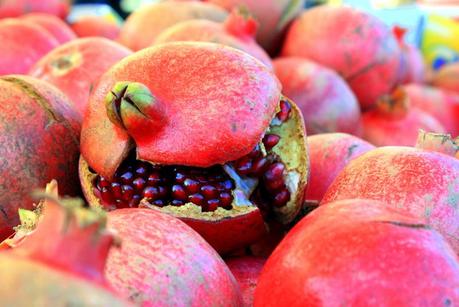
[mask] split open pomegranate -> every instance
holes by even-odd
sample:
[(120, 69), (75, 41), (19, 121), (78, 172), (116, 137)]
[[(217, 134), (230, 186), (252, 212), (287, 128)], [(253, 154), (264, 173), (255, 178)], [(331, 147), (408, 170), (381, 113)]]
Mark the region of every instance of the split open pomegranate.
[(281, 95), (279, 82), (265, 66), (250, 56), (232, 48), (210, 43), (185, 42), (167, 44), (151, 47), (126, 58), (109, 70), (102, 78), (90, 99), (88, 112), (83, 125), (81, 143), (80, 177), (84, 192), (90, 204), (100, 205), (109, 210), (130, 207), (145, 207), (169, 213), (185, 221), (207, 239), (219, 252), (223, 253), (252, 243), (267, 231), (265, 222), (275, 218), (285, 224), (291, 222), (300, 210), (307, 178), (308, 161), (303, 120), (295, 104)]

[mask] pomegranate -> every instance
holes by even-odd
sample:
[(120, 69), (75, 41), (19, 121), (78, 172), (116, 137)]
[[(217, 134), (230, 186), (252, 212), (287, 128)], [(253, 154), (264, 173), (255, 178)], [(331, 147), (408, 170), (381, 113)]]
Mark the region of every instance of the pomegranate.
[(0, 75), (19, 73), (27, 73), (28, 69), (40, 58), (54, 48), (59, 45), (58, 41), (47, 31), (44, 28), (29, 21), (17, 19), (0, 20), (0, 40), (3, 44), (0, 44)]
[(294, 57), (277, 58), (274, 62), (275, 72), (283, 86), (283, 90), (284, 94), (296, 102), (302, 113), (305, 120), (306, 129), (310, 135), (314, 134), (330, 132), (344, 132), (359, 135), (362, 133), (360, 108), (354, 94), (342, 78), (335, 72), (325, 67), (305, 59)]
[(399, 80), (400, 50), (395, 38), (390, 30), (382, 21), (371, 15), (347, 6), (331, 6), (323, 5), (304, 11), (293, 23), (288, 31), (282, 52), (283, 56), (297, 56), (306, 58), (335, 70), (347, 81), (357, 97), (362, 108), (366, 109), (376, 102), (380, 96), (390, 93)]
[(319, 208), (307, 216), (293, 228), (267, 261), (260, 275), (254, 298), (254, 306), (432, 306), (455, 305), (459, 300), (459, 260), (442, 236), (414, 217), (400, 214), (387, 208), (384, 203), (368, 200), (351, 199), (333, 202)]
[[(0, 267), (2, 271), (2, 285), (0, 289), (0, 294), (3, 306), (131, 306), (115, 295), (110, 289), (103, 275), (103, 271), (109, 250), (115, 241), (113, 235), (105, 229), (106, 218), (102, 211), (83, 208), (80, 199), (67, 199), (59, 200), (53, 195), (45, 195), (45, 200), (42, 204), (43, 213), (38, 220), (36, 229), (23, 238), (14, 248), (0, 253)], [(57, 186), (55, 181), (46, 187), (53, 194), (57, 194)]]
[(242, 300), (239, 288), (231, 272), (220, 257), (202, 237), (181, 221), (168, 215), (149, 209), (134, 208), (116, 210), (108, 213), (108, 226), (116, 231), (122, 241), (121, 248), (110, 252), (105, 271), (109, 283), (125, 297), (142, 306), (199, 306), (204, 302), (210, 306), (240, 306)]
[(414, 146), (416, 141), (419, 129), (440, 133), (444, 133), (445, 129), (433, 116), (415, 107), (409, 106), (409, 99), (403, 89), (396, 89), (390, 96), (388, 95), (379, 100), (375, 108), (363, 113), (362, 120), (364, 133), (363, 138), (369, 142), (377, 146), (399, 145), (400, 146)]
[(459, 63), (453, 63), (446, 65), (442, 66), (437, 73), (433, 75), (432, 81), (432, 85), (440, 88), (454, 92), (459, 93)]
[(213, 3), (222, 7), (229, 11), (237, 7), (242, 7), (253, 14), (260, 24), (260, 30), (257, 35), (257, 40), (269, 53), (273, 55), (279, 51), (282, 39), (289, 24), (302, 10), (306, 1), (302, 0), (291, 1), (289, 0), (266, 0), (262, 1), (256, 0), (206, 0), (210, 3)]
[(393, 29), (394, 34), (399, 44), (401, 51), (401, 68), (400, 82), (401, 84), (418, 83), (424, 83), (426, 76), (426, 70), (424, 60), (421, 52), (416, 46), (409, 44), (404, 41), (404, 37), (406, 33), (407, 29), (397, 26), (396, 25)]
[(382, 201), (389, 207), (400, 212), (412, 214), (442, 234), (451, 245), (455, 251), (459, 253), (459, 213), (457, 209), (459, 202), (459, 161), (449, 156), (431, 151), (407, 147), (383, 147), (372, 150), (351, 161), (337, 176), (323, 197), (321, 205), (336, 200), (356, 198), (367, 198)]
[(71, 1), (69, 0), (39, 0), (41, 1), (33, 0), (2, 0), (0, 3), (0, 18), (11, 17), (16, 17), (27, 13), (34, 12), (38, 12), (50, 14), (55, 15), (63, 19), (66, 17), (70, 9)]
[(266, 259), (258, 257), (246, 256), (245, 257), (231, 258), (226, 260), (226, 263), (236, 279), (241, 289), (243, 300), (243, 306), (248, 307), (253, 306), (253, 297), (254, 293), (257, 283), (258, 278), (266, 260)]
[(184, 220), (208, 240), (212, 246), (222, 253), (248, 245), (267, 232), (263, 218), (269, 220), (274, 217), (285, 224), (291, 222), (300, 210), (307, 177), (307, 154), (302, 117), (294, 103), (281, 96), (279, 83), (268, 68), (252, 57), (236, 49), (217, 44), (194, 42), (180, 42), (158, 45), (126, 57), (104, 74), (90, 98), (89, 107), (83, 124), (81, 142), (80, 178), (84, 193), (91, 204), (99, 204), (109, 210), (120, 208), (141, 206), (169, 213)]
[(86, 109), (88, 98), (91, 91), (100, 76), (114, 64), (132, 52), (123, 46), (117, 43), (104, 38), (93, 37), (89, 38), (76, 39), (60, 46), (49, 53), (40, 60), (30, 69), (29, 74), (35, 77), (46, 81), (56, 86), (64, 92), (74, 103), (78, 112), (82, 117)]
[(436, 118), (445, 128), (445, 130), (455, 136), (459, 136), (459, 121), (456, 119), (459, 118), (459, 96), (458, 94), (430, 86), (414, 84), (410, 84), (402, 87), (408, 99), (411, 106), (418, 108), (428, 113)]
[(227, 16), (226, 11), (219, 7), (208, 3), (194, 2), (188, 2), (168, 1), (146, 5), (133, 13), (127, 18), (121, 29), (120, 34), (118, 39), (120, 43), (135, 51), (148, 47), (152, 44), (160, 33), (169, 27), (182, 21), (193, 19), (206, 19), (219, 22), (224, 21)]
[(0, 144), (0, 155), (2, 159), (0, 166), (0, 201), (1, 205), (0, 226), (0, 241), (13, 233), (12, 227), (18, 224), (17, 208), (21, 205), (30, 208), (32, 201), (29, 195), (31, 189), (41, 187), (54, 178), (59, 180), (62, 185), (62, 192), (68, 195), (75, 195), (79, 192), (78, 177), (79, 133), (80, 129), (77, 115), (73, 110), (71, 103), (60, 91), (43, 81), (29, 77), (12, 75), (0, 77)]
[(238, 10), (234, 10), (229, 16), (224, 23), (219, 23), (214, 21), (201, 19), (195, 19), (184, 21), (170, 27), (159, 34), (155, 40), (155, 44), (178, 41), (199, 41), (219, 43), (239, 49), (253, 56), (261, 61), (267, 66), (271, 68), (272, 64), (271, 59), (261, 47), (257, 45), (254, 39), (257, 29), (257, 22), (245, 12)]
[(121, 27), (116, 21), (103, 18), (96, 16), (85, 16), (78, 19), (78, 20), (71, 24), (73, 31), (80, 37), (89, 37), (93, 36), (104, 37), (108, 39), (115, 40), (119, 35)]
[(374, 146), (359, 138), (345, 133), (328, 133), (308, 136), (307, 141), (309, 147), (310, 161), (310, 179), (305, 193), (306, 205), (313, 207), (317, 206), (328, 188), (338, 174), (350, 161), (367, 152), (375, 148)]
[(418, 137), (415, 147), (436, 152), (440, 152), (450, 156), (455, 157), (459, 159), (459, 135), (456, 139), (452, 139), (451, 135), (439, 134), (435, 133), (431, 133), (420, 130)]
[(69, 26), (63, 21), (54, 15), (42, 13), (28, 13), (30, 14), (23, 15), (22, 18), (38, 25), (44, 28), (61, 44), (65, 43), (76, 38), (75, 34)]

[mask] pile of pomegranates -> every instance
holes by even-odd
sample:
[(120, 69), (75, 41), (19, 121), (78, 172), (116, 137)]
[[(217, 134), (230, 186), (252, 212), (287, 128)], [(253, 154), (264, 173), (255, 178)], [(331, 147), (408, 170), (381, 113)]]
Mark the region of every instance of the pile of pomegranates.
[(141, 6), (123, 20), (105, 13), (106, 6), (92, 12), (68, 0), (0, 1), (0, 286), (0, 306), (300, 306), (459, 306), (459, 63), (432, 68), (409, 34), (414, 31), (385, 21), (364, 10), (346, 5), (322, 5), (302, 0), (163, 0)]

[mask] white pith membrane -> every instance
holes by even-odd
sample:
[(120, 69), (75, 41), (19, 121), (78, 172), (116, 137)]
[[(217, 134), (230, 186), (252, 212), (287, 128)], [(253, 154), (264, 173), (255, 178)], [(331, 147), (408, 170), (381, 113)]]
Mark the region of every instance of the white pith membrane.
[[(305, 139), (305, 130), (303, 120), (297, 107), (293, 102), (284, 97), (282, 99), (288, 101), (291, 107), (290, 115), (286, 121), (282, 122), (276, 118), (276, 114), (280, 110), (279, 105), (265, 134), (277, 134), (280, 138), (279, 142), (271, 149), (270, 154), (275, 156), (275, 160), (281, 162), (286, 167), (282, 177), (290, 195), (290, 199), (284, 207), (271, 206), (276, 219), (285, 224), (291, 222), (300, 211), (306, 183), (308, 176), (308, 156)], [(235, 187), (232, 191), (233, 200), (231, 210), (220, 207), (213, 211), (202, 211), (202, 207), (189, 201), (180, 206), (174, 206), (170, 204), (160, 207), (149, 203), (147, 197), (140, 200), (139, 207), (145, 207), (171, 214), (177, 217), (187, 219), (195, 219), (206, 221), (214, 221), (243, 215), (258, 210), (257, 205), (249, 200), (252, 193), (258, 184), (259, 179), (251, 177), (239, 175), (234, 168), (231, 161), (221, 166), (222, 170), (231, 178)], [(81, 156), (80, 161), (80, 174), (83, 191), (90, 205), (106, 207), (101, 203), (101, 199), (94, 194), (94, 183), (98, 175), (91, 171), (86, 161)], [(260, 138), (259, 144), (263, 157), (268, 154)], [(144, 160), (153, 165), (155, 164)]]

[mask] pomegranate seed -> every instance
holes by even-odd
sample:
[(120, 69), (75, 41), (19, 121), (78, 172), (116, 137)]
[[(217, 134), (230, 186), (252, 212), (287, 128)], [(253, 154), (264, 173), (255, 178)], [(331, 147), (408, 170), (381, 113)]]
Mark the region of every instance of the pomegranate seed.
[(184, 202), (180, 200), (175, 199), (173, 200), (172, 200), (171, 204), (174, 206), (180, 206), (184, 205)]
[(139, 178), (134, 179), (132, 183), (134, 187), (137, 191), (142, 191), (145, 186), (146, 182), (144, 178), (139, 177)]
[(207, 204), (206, 211), (214, 211), (218, 208), (220, 201), (217, 199), (211, 199), (207, 201)]
[(265, 185), (267, 189), (271, 192), (275, 192), (270, 194), (273, 194), (281, 189), (285, 187), (285, 185), (283, 179), (276, 179), (278, 180), (269, 181), (265, 182)]
[(214, 198), (218, 195), (218, 191), (217, 190), (214, 186), (209, 185), (205, 185), (201, 187), (201, 192), (204, 197), (209, 200)]
[(129, 171), (124, 173), (120, 176), (120, 178), (122, 183), (127, 184), (131, 183), (133, 179), (133, 173)]
[(113, 203), (113, 199), (112, 195), (110, 191), (107, 187), (103, 187), (100, 191), (100, 194), (103, 201), (104, 202), (108, 204), (112, 204)]
[(257, 160), (253, 163), (252, 172), (253, 175), (257, 176), (257, 177), (262, 175), (268, 166), (269, 164), (268, 160), (265, 158), (263, 157)]
[(251, 158), (255, 158), (259, 156), (261, 153), (260, 146), (257, 144), (254, 148), (249, 154), (248, 156)]
[(187, 178), (186, 180), (185, 178), (184, 184), (183, 182), (185, 188), (188, 193), (195, 193), (199, 192), (199, 190), (200, 186), (198, 181), (191, 179)]
[(180, 200), (187, 200), (187, 195), (185, 189), (180, 185), (173, 185), (172, 188), (172, 194), (173, 198)]
[(285, 168), (283, 164), (279, 162), (275, 162), (269, 166), (267, 171), (265, 172), (264, 176), (267, 182), (268, 181), (273, 181), (279, 179), (281, 179)]
[(117, 182), (113, 182), (111, 185), (111, 190), (115, 199), (120, 199), (122, 195), (121, 186), (121, 184)]
[(277, 193), (273, 199), (273, 205), (277, 207), (281, 207), (285, 206), (290, 199), (290, 192), (286, 189), (284, 189)]
[(181, 172), (177, 172), (175, 175), (175, 182), (178, 183), (182, 184), (185, 180), (186, 179), (186, 175), (185, 174)]
[(267, 151), (271, 149), (277, 145), (281, 137), (275, 134), (266, 134), (263, 139), (263, 143)]
[(155, 206), (162, 207), (165, 205), (164, 201), (160, 199), (158, 199), (151, 202), (151, 204)]
[(128, 185), (124, 185), (121, 187), (122, 191), (122, 199), (125, 201), (129, 201), (131, 200), (134, 193), (134, 190), (132, 186)]
[(165, 198), (169, 196), (169, 192), (167, 188), (163, 186), (159, 186), (158, 189), (160, 199), (161, 198)]
[(110, 182), (104, 178), (103, 177), (99, 177), (98, 179), (98, 183), (97, 184), (99, 189), (105, 188), (109, 188), (110, 186)]
[(142, 177), (144, 177), (147, 173), (147, 168), (145, 166), (141, 165), (142, 166), (137, 167), (135, 171), (136, 175)]
[(233, 189), (233, 185), (232, 181), (229, 179), (219, 183), (218, 186), (219, 190), (231, 190)]
[(131, 201), (129, 203), (129, 207), (132, 208), (138, 206), (139, 203), (141, 199), (141, 196), (137, 194), (135, 194), (134, 196), (133, 194)]
[(245, 175), (249, 174), (252, 169), (252, 160), (247, 157), (245, 157), (243, 158), (237, 162), (236, 168), (237, 172), (241, 175)]
[(288, 118), (290, 114), (291, 108), (290, 104), (286, 101), (285, 100), (281, 100), (280, 103), (280, 110), (276, 115), (278, 119), (282, 122), (285, 122)]
[(143, 195), (145, 198), (152, 199), (158, 199), (159, 197), (159, 193), (158, 188), (150, 186), (147, 186), (143, 191)]
[(221, 193), (220, 193), (219, 197), (222, 207), (226, 209), (231, 208), (231, 203), (232, 205), (233, 198), (231, 194), (227, 192), (223, 192)]
[(148, 185), (155, 186), (159, 184), (162, 181), (159, 173), (154, 173), (150, 174), (147, 180)]
[(188, 197), (188, 201), (200, 206), (202, 206), (204, 203), (204, 197), (200, 194), (193, 194)]

